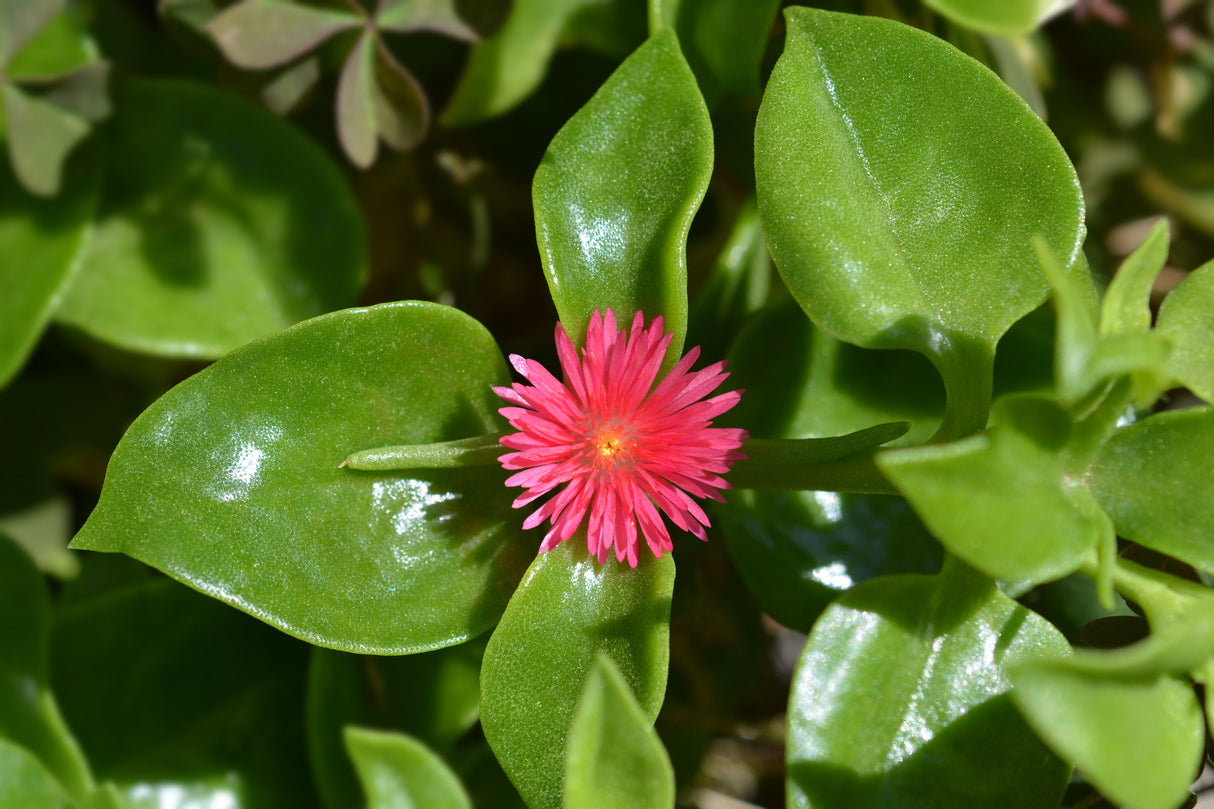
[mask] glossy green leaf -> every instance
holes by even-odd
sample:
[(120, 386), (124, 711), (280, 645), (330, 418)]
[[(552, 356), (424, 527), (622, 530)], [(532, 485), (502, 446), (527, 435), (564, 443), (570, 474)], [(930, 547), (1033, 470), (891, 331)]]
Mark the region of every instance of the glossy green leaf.
[(1157, 414), (1116, 431), (1099, 453), (1088, 478), (1095, 498), (1111, 517), (1120, 535), (1209, 572), (1214, 572), (1214, 500), (1205, 495), (1207, 482), (1214, 476), (1214, 408), (1204, 407)]
[(576, 344), (580, 344), (593, 310), (609, 307), (626, 323), (638, 309), (649, 319), (660, 314), (665, 318), (665, 329), (675, 335), (666, 358), (680, 355), (687, 324), (686, 240), (691, 221), (704, 195), (712, 168), (712, 133), (707, 111), (673, 34), (669, 30), (655, 35), (635, 51), (553, 139), (532, 183), (538, 244), (544, 269), (560, 320)]
[(307, 760), (300, 715), (308, 647), (255, 620), (169, 580), (125, 557), (89, 555), (81, 578), (67, 587), (55, 617), (51, 659), (54, 690), (98, 777), (114, 781), (133, 809), (167, 806), (226, 806), (232, 809), (313, 809), (313, 788), (306, 777)]
[(422, 651), (461, 642), (489, 628), (496, 620), (536, 547), (520, 535), (518, 518), (497, 467), (372, 474), (337, 467), (352, 450), (397, 443), (424, 443), (498, 431), (497, 400), (489, 386), (509, 380), (503, 361), (485, 328), (455, 309), (434, 304), (407, 302), (340, 312), (311, 320), (234, 352), (164, 395), (136, 421), (113, 454), (100, 502), (72, 546), (83, 549), (125, 552), (196, 588), (314, 644), (352, 651), (394, 654)]
[(786, 48), (769, 81), (756, 125), (756, 174), (760, 211), (773, 258), (794, 297), (820, 327), (846, 341), (869, 348), (907, 348), (926, 354), (940, 371), (949, 392), (949, 412), (943, 432), (957, 437), (985, 425), (995, 342), (1010, 326), (1045, 300), (1048, 288), (1029, 242), (1036, 233), (1070, 265), (1076, 262), (1083, 233), (1083, 204), (1076, 176), (1063, 150), (1045, 125), (994, 74), (932, 35), (888, 20), (790, 7)]
[(653, 720), (663, 700), (667, 679), (669, 616), (675, 569), (671, 554), (660, 559), (644, 558), (635, 570), (611, 560), (600, 566), (577, 537), (537, 557), (508, 606), (487, 647), (481, 674), (481, 719), (484, 732), (502, 766), (531, 809), (559, 809), (562, 801), (566, 742), (575, 707), (596, 654), (605, 653), (618, 666), (647, 718)]
[(344, 733), (345, 744), (366, 792), (368, 809), (471, 809), (472, 804), (457, 777), (437, 755), (417, 740), (401, 734), (349, 726)]
[(827, 491), (789, 492), (747, 490), (729, 494), (727, 503), (713, 505), (713, 521), (719, 525), (731, 557), (749, 590), (763, 610), (785, 626), (807, 633), (828, 603), (856, 584), (877, 576), (904, 573), (933, 573), (939, 569), (941, 558), (940, 544), (929, 534), (904, 499), (880, 495), (841, 494)]
[(3, 4), (0, 8), (0, 70), (7, 68), (10, 60), (32, 37), (63, 9), (67, 0), (25, 0), (25, 2)]
[(14, 172), (25, 188), (40, 196), (48, 197), (56, 195), (60, 191), (66, 157), (91, 131), (88, 122), (44, 100), (28, 95), (14, 84), (8, 83), (3, 86), (4, 111), (7, 116), (8, 144)]
[(107, 165), (123, 165), (124, 171), (107, 173), (97, 221), (85, 261), (55, 317), (97, 337), (125, 348), (173, 356), (212, 358), (290, 324), (355, 302), (365, 274), (365, 235), (361, 212), (338, 172), (318, 148), (284, 122), (221, 91), (185, 82), (132, 80), (118, 99), (116, 116), (104, 135)]
[(21, 186), (6, 160), (0, 160), (0, 257), (0, 285), (5, 290), (0, 299), (0, 387), (4, 386), (17, 374), (42, 333), (69, 278), (82, 259), (96, 201), (99, 172), (95, 152), (85, 152), (69, 174), (69, 181), (63, 193), (51, 199), (34, 197)]
[(501, 29), (492, 37), (473, 46), (463, 73), (441, 118), (446, 126), (463, 126), (499, 115), (516, 106), (539, 86), (554, 52), (562, 29), (571, 17), (589, 4), (590, 0), (515, 0), (512, 10)]
[(51, 775), (30, 752), (0, 737), (0, 806), (26, 809), (73, 809), (77, 806), (62, 790)]
[(998, 424), (986, 433), (950, 444), (889, 451), (878, 456), (878, 466), (908, 498), (923, 521), (950, 552), (995, 578), (1021, 583), (1036, 583), (1059, 578), (1078, 569), (1084, 558), (1112, 531), (1105, 518), (1088, 505), (1082, 491), (1069, 484), (1070, 464), (1066, 451), (1071, 429), (1070, 417), (1049, 399), (1025, 396), (1001, 399), (995, 413)]
[[(50, 599), (40, 574), (30, 558), (7, 536), (0, 534), (0, 647), (0, 742), (7, 740), (36, 756), (64, 789), (79, 800), (92, 789), (91, 774), (79, 748), (60, 714), (49, 686), (47, 669), (50, 626)], [(21, 802), (7, 803), (0, 799), (0, 806), (24, 806)], [(4, 769), (0, 764), (0, 783), (4, 780)]]
[(924, 0), (928, 5), (949, 18), (967, 27), (986, 33), (1008, 36), (1029, 33), (1045, 20), (1074, 4), (1075, 0), (1001, 0), (994, 2), (987, 0)]
[(1199, 772), (1204, 740), (1202, 713), (1191, 685), (1174, 677), (1116, 678), (1063, 661), (1029, 663), (1012, 671), (1013, 697), (1032, 727), (1064, 758), (1075, 763), (1101, 792), (1114, 802), (1129, 809), (1174, 809), (1187, 797), (1189, 785)]
[(479, 710), (479, 668), (485, 644), (479, 639), (446, 649), (398, 657), (364, 657), (313, 648), (308, 674), (307, 719), (312, 773), (325, 804), (332, 809), (346, 809), (359, 803), (361, 793), (356, 776), (342, 743), (342, 728), (352, 724), (404, 731), (443, 754), (448, 751), (456, 740), (476, 723)]
[(854, 589), (825, 611), (809, 637), (798, 664), (789, 705), (788, 806), (813, 809), (887, 807), (999, 806), (1003, 809), (1058, 807), (1069, 769), (1049, 753), (1021, 718), (1009, 696), (1008, 666), (1040, 656), (1061, 657), (1070, 649), (1053, 626), (1000, 593), (990, 580), (955, 564), (937, 577), (900, 576), (874, 580)]
[(227, 59), (235, 65), (248, 69), (263, 69), (282, 65), (306, 53), (337, 33), (361, 26), (360, 18), (347, 11), (337, 11), (293, 3), (269, 3), (258, 0), (245, 0), (226, 9), (207, 24), (207, 29)]
[(637, 701), (619, 670), (609, 657), (600, 652), (596, 654), (578, 702), (569, 730), (565, 763), (566, 783), (563, 809), (669, 809), (675, 803), (675, 783), (669, 757), (653, 728), (651, 719)]
[(1159, 311), (1157, 331), (1172, 340), (1172, 351), (1167, 370), (1176, 379), (1208, 402), (1214, 403), (1214, 260), (1191, 272), (1164, 300)]
[(706, 80), (740, 95), (758, 96), (760, 92), (759, 74), (768, 39), (779, 4), (778, 0), (753, 0), (741, 3), (731, 0), (649, 0), (651, 28), (669, 27), (676, 31), (693, 69), (702, 82)]

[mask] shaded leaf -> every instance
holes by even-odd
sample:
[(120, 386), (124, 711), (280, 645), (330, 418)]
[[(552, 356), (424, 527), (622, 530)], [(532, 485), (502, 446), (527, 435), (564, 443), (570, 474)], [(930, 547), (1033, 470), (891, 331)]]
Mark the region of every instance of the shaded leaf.
[(1164, 300), (1159, 311), (1157, 331), (1172, 340), (1172, 352), (1167, 369), (1172, 376), (1208, 402), (1214, 403), (1214, 262), (1208, 262), (1190, 273)]
[(372, 89), (377, 133), (392, 148), (403, 151), (414, 147), (424, 137), (429, 121), (429, 109), (424, 92), (411, 73), (399, 64), (381, 41), (377, 39), (375, 50), (375, 79)]
[(1048, 291), (1029, 241), (1037, 233), (1070, 265), (1076, 262), (1083, 233), (1083, 202), (1073, 168), (1052, 133), (993, 73), (933, 36), (889, 20), (794, 8), (786, 10), (788, 44), (770, 79), (756, 126), (756, 172), (760, 212), (774, 260), (792, 293), (820, 327), (848, 342), (871, 348), (907, 348), (926, 354), (942, 374), (950, 396), (943, 435), (960, 436), (985, 426), (995, 343), (1013, 323), (1043, 302)]
[(344, 733), (345, 743), (366, 792), (368, 809), (423, 809), (430, 807), (445, 809), (471, 809), (472, 804), (458, 779), (437, 755), (416, 740), (402, 734), (348, 726)]
[(1056, 628), (999, 592), (991, 581), (954, 563), (937, 577), (899, 576), (873, 580), (854, 589), (826, 610), (815, 626), (797, 664), (789, 710), (788, 783), (790, 807), (857, 809), (893, 806), (993, 806), (1030, 809), (1057, 805), (1067, 781), (1068, 767), (1049, 753), (1021, 718), (1009, 696), (1008, 666), (1040, 656), (1060, 657), (1070, 649)]
[(378, 8), (375, 18), (376, 25), (382, 29), (404, 32), (420, 30), (431, 30), (454, 38), (472, 41), (495, 34), (507, 20), (515, 3), (510, 0), (378, 0)]
[(675, 29), (692, 69), (703, 84), (707, 80), (713, 89), (720, 87), (743, 96), (758, 96), (761, 90), (759, 79), (760, 67), (779, 4), (778, 0), (753, 0), (741, 3), (731, 0), (651, 0), (650, 7), (651, 26), (658, 24)]
[(336, 11), (292, 3), (271, 3), (258, 0), (244, 0), (224, 10), (208, 23), (207, 29), (227, 59), (237, 66), (248, 69), (262, 69), (282, 65), (303, 55), (339, 32), (358, 27), (362, 24), (358, 17), (347, 11)]
[(375, 36), (373, 30), (367, 29), (361, 35), (355, 47), (347, 57), (339, 79), (336, 111), (339, 140), (348, 158), (357, 166), (364, 169), (369, 167), (375, 160), (377, 149), (375, 70)]
[(603, 652), (618, 666), (648, 720), (655, 717), (664, 697), (667, 674), (670, 601), (675, 571), (671, 554), (658, 559), (645, 556), (634, 570), (610, 559), (600, 567), (577, 536), (536, 558), (491, 637), (481, 669), (481, 719), (484, 732), (502, 766), (531, 809), (558, 809), (562, 802), (566, 742), (579, 694), (596, 655)]
[(25, 188), (37, 195), (48, 197), (56, 195), (60, 190), (64, 166), (67, 156), (90, 132), (90, 125), (86, 120), (44, 100), (28, 95), (11, 82), (3, 86), (4, 109), (7, 116), (9, 152), (15, 174)]
[(352, 450), (394, 443), (427, 443), (498, 431), (497, 400), (489, 387), (508, 382), (506, 367), (489, 334), (475, 321), (452, 308), (408, 301), (334, 313), (258, 341), (208, 367), (160, 399), (134, 423), (114, 453), (98, 506), (72, 544), (76, 548), (124, 552), (310, 643), (352, 651), (392, 654), (417, 652), (462, 642), (493, 625), (536, 547), (523, 538), (497, 467), (372, 474), (337, 467)]
[(628, 322), (636, 311), (644, 312), (647, 320), (660, 314), (675, 337), (667, 353), (668, 366), (681, 352), (687, 321), (686, 240), (691, 221), (703, 197), (712, 168), (712, 134), (708, 113), (672, 32), (655, 34), (628, 58), (553, 139), (534, 178), (533, 193), (538, 243), (546, 277), (562, 324), (575, 342), (580, 343), (593, 310), (611, 307), (622, 322)]
[[(37, 29), (36, 33), (19, 48), (3, 71), (7, 79), (22, 81), (42, 79), (61, 76), (97, 60), (97, 47), (91, 36), (89, 16), (80, 4), (69, 3), (64, 10), (62, 1), (53, 3), (62, 10)], [(19, 0), (4, 6), (37, 12), (38, 7), (46, 7), (46, 0)], [(18, 32), (19, 38), (29, 34), (28, 30), (24, 33)]]
[(64, 8), (66, 0), (25, 0), (0, 5), (0, 71), (8, 67), (8, 63), (19, 50), (53, 18)]
[(125, 86), (104, 139), (106, 164), (125, 166), (122, 172), (108, 172), (88, 253), (55, 316), (99, 338), (129, 349), (173, 356), (214, 358), (249, 341), (296, 322), (355, 302), (365, 274), (365, 236), (362, 215), (340, 174), (320, 149), (288, 124), (217, 89), (176, 81), (133, 81)]
[(599, 652), (595, 656), (572, 719), (567, 742), (564, 809), (667, 809), (675, 803), (674, 773), (667, 753), (653, 728), (652, 720), (637, 701), (616, 665), (607, 655)]

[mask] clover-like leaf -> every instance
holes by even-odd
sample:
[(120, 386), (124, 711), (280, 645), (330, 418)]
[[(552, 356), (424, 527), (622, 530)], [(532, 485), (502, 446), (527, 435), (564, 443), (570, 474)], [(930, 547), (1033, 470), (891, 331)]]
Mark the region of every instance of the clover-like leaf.
[(544, 269), (560, 320), (578, 343), (594, 310), (610, 307), (626, 322), (639, 309), (649, 318), (661, 314), (665, 319), (665, 330), (675, 335), (667, 354), (670, 363), (681, 354), (687, 324), (686, 240), (691, 221), (704, 195), (712, 166), (712, 132), (707, 110), (673, 33), (665, 30), (649, 38), (615, 72), (553, 139), (534, 178), (533, 191), (537, 236)]
[(1083, 203), (1074, 169), (1050, 131), (996, 75), (936, 37), (890, 20), (789, 7), (787, 44), (767, 86), (756, 127), (756, 174), (760, 211), (773, 258), (794, 297), (819, 326), (841, 339), (868, 348), (907, 348), (926, 354), (940, 371), (950, 396), (942, 435), (963, 436), (986, 424), (995, 343), (1012, 324), (1043, 302), (1050, 288), (1030, 247), (1036, 233), (1070, 266), (1077, 264), (1083, 233)]
[(57, 319), (121, 347), (167, 355), (212, 358), (292, 323), (354, 303), (365, 276), (365, 236), (361, 213), (339, 172), (315, 145), (274, 116), (215, 89), (179, 81), (131, 81), (124, 89), (103, 143), (107, 164), (124, 166), (124, 171), (107, 173), (89, 249), (56, 314)]
[(248, 69), (261, 69), (283, 65), (303, 55), (339, 32), (359, 27), (362, 23), (358, 16), (348, 11), (332, 10), (294, 3), (268, 2), (261, 0), (245, 0), (227, 8), (210, 21), (206, 28), (227, 59), (235, 65)]
[(41, 29), (61, 11), (66, 4), (66, 0), (25, 0), (21, 2), (6, 3), (0, 6), (0, 71), (4, 71), (15, 54)]
[(310, 643), (352, 651), (394, 654), (422, 651), (461, 642), (485, 630), (496, 621), (535, 547), (523, 538), (497, 467), (393, 473), (358, 472), (337, 467), (350, 451), (391, 444), (422, 444), (499, 431), (498, 402), (489, 387), (509, 381), (504, 362), (489, 334), (475, 321), (450, 307), (410, 302), (339, 312), (309, 321), (233, 352), (163, 396), (135, 422), (114, 453), (97, 508), (73, 543), (74, 547), (126, 553)]
[(420, 742), (403, 734), (350, 726), (344, 732), (345, 744), (366, 792), (368, 809), (407, 809), (411, 807), (432, 807), (444, 809), (471, 809), (472, 804), (457, 777), (437, 755)]
[(675, 802), (674, 773), (667, 753), (653, 728), (652, 721), (640, 705), (614, 662), (600, 651), (595, 657), (578, 701), (569, 731), (567, 744), (564, 809), (669, 809)]
[(870, 581), (850, 591), (824, 612), (811, 633), (798, 663), (789, 704), (788, 785), (790, 806), (820, 809), (863, 809), (892, 806), (994, 806), (1030, 809), (1057, 805), (1067, 781), (1068, 767), (1049, 753), (1020, 716), (1010, 698), (1009, 666), (1039, 657), (1056, 658), (1068, 653), (1066, 641), (1050, 624), (1002, 594), (989, 579), (953, 563), (940, 576), (897, 576)]
[(582, 687), (598, 653), (606, 654), (617, 665), (648, 721), (655, 717), (665, 694), (669, 648), (669, 610), (675, 570), (672, 557), (644, 558), (635, 570), (611, 560), (600, 566), (576, 537), (537, 557), (508, 606), (487, 647), (481, 674), (481, 724), (499, 762), (531, 809), (560, 809), (562, 800), (566, 743)]

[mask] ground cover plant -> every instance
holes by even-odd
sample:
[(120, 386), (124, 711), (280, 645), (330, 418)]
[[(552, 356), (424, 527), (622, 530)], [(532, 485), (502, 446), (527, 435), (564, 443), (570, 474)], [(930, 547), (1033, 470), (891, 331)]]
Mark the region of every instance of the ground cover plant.
[(36, 809), (455, 807), (1177, 807), (1196, 804), (1207, 753), (1214, 652), (1214, 149), (1214, 2), (844, 0), (807, 6), (764, 0), (348, 0), (308, 3), (279, 0), (31, 0), (0, 9), (0, 617), (0, 806)]

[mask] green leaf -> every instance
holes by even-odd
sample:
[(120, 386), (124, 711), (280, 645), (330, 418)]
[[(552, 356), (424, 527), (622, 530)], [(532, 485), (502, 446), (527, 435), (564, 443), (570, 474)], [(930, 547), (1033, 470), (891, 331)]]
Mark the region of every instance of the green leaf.
[(379, 0), (375, 20), (376, 25), (382, 29), (404, 32), (423, 30), (429, 30), (452, 37), (471, 41), (494, 34), (500, 28), (515, 4), (509, 0)]
[(928, 527), (949, 551), (994, 578), (1025, 584), (1057, 579), (1079, 568), (1085, 557), (1111, 530), (1105, 517), (1089, 506), (1082, 490), (1070, 484), (1072, 470), (1066, 450), (1071, 428), (1070, 417), (1049, 399), (1027, 396), (1002, 398), (995, 411), (998, 424), (987, 432), (952, 444), (888, 451), (877, 456), (878, 466), (909, 500)]
[(1000, 0), (994, 3), (987, 0), (924, 0), (928, 5), (947, 17), (965, 26), (984, 33), (1008, 36), (1029, 33), (1045, 20), (1074, 4), (1074, 0)]
[(652, 720), (660, 708), (666, 688), (670, 605), (675, 569), (671, 554), (658, 559), (647, 557), (634, 570), (612, 560), (600, 567), (576, 537), (537, 557), (509, 604), (487, 647), (481, 674), (483, 730), (500, 763), (531, 809), (560, 809), (566, 741), (583, 684), (597, 653), (607, 654), (619, 668), (647, 718)]
[(358, 167), (366, 169), (374, 162), (377, 151), (377, 137), (375, 95), (375, 35), (373, 30), (369, 29), (363, 31), (356, 45), (347, 57), (338, 84), (336, 113), (339, 139), (342, 147), (348, 158)]
[(560, 33), (570, 18), (589, 4), (592, 0), (515, 0), (512, 10), (503, 27), (492, 37), (473, 46), (458, 84), (441, 118), (446, 126), (465, 126), (502, 114), (517, 105), (539, 86), (555, 51)]
[(1161, 218), (1148, 236), (1122, 263), (1106, 291), (1102, 303), (1100, 330), (1103, 335), (1148, 332), (1151, 325), (1150, 294), (1153, 284), (1163, 267), (1168, 254), (1169, 234), (1167, 219)]
[(569, 730), (565, 764), (566, 782), (564, 809), (667, 809), (675, 803), (675, 780), (669, 757), (653, 728), (652, 720), (641, 707), (618, 668), (607, 655), (599, 652), (595, 656), (580, 697)]
[(107, 174), (94, 233), (87, 255), (56, 315), (59, 320), (121, 347), (171, 356), (212, 358), (293, 323), (353, 303), (365, 277), (365, 238), (362, 214), (339, 173), (320, 150), (288, 124), (219, 90), (184, 82), (132, 81), (124, 88), (105, 139), (107, 165), (125, 167)]
[(289, 3), (270, 3), (259, 0), (245, 0), (226, 9), (214, 18), (206, 27), (225, 57), (235, 65), (248, 69), (263, 69), (283, 65), (305, 54), (339, 32), (358, 27), (363, 23), (352, 13)]
[(52, 197), (60, 191), (64, 165), (69, 154), (92, 130), (87, 121), (44, 100), (28, 95), (11, 82), (3, 86), (4, 109), (7, 116), (9, 152), (12, 160), (14, 172), (26, 189), (39, 196)]
[(1204, 736), (1202, 713), (1191, 685), (1170, 675), (1151, 678), (1117, 678), (1063, 661), (1046, 661), (1027, 664), (1012, 670), (1013, 696), (1030, 724), (1053, 749), (1083, 770), (1087, 778), (1111, 801), (1128, 809), (1174, 809), (1188, 796), (1188, 787), (1200, 770)]
[[(64, 789), (80, 800), (92, 790), (92, 777), (80, 749), (63, 720), (50, 689), (47, 672), (50, 628), (50, 600), (40, 573), (23, 550), (5, 535), (0, 534), (0, 640), (0, 742), (9, 741), (36, 756)], [(4, 801), (5, 768), (0, 764), (0, 806), (26, 806), (22, 801)]]
[(34, 756), (25, 749), (0, 738), (0, 805), (25, 809), (72, 809), (76, 806), (62, 790), (51, 775)]
[(1175, 288), (1165, 298), (1159, 310), (1157, 332), (1172, 340), (1172, 352), (1167, 369), (1171, 375), (1207, 402), (1214, 403), (1214, 260), (1194, 270)]
[(418, 652), (462, 642), (493, 625), (535, 549), (523, 537), (497, 467), (372, 474), (337, 467), (352, 450), (394, 443), (426, 443), (500, 430), (492, 385), (508, 383), (506, 367), (490, 335), (477, 322), (450, 307), (408, 301), (340, 312), (312, 320), (236, 351), (170, 391), (137, 419), (115, 451), (97, 507), (72, 547), (126, 553), (310, 643), (352, 651), (386, 654)]
[(769, 36), (779, 4), (778, 0), (754, 0), (742, 3), (731, 0), (650, 0), (651, 28), (668, 27), (676, 31), (693, 70), (700, 80), (744, 96), (758, 96), (760, 92), (759, 75)]
[(392, 148), (402, 151), (413, 148), (423, 138), (429, 124), (429, 107), (424, 93), (414, 76), (397, 61), (378, 37), (375, 44), (373, 97), (376, 126), (379, 136)]
[(731, 557), (749, 590), (763, 610), (785, 626), (807, 633), (820, 612), (841, 593), (870, 578), (900, 573), (929, 573), (940, 569), (940, 544), (929, 534), (904, 499), (889, 496), (846, 494), (831, 492), (786, 492), (749, 490), (730, 494), (727, 504), (713, 504), (714, 523), (719, 524)]
[(1011, 702), (1007, 667), (1038, 656), (1060, 657), (1070, 649), (1053, 626), (999, 592), (991, 581), (958, 565), (948, 565), (937, 577), (899, 576), (871, 581), (852, 590), (821, 615), (802, 653), (794, 679), (789, 709), (788, 778), (789, 807), (857, 809), (894, 806), (998, 806), (1002, 809), (1057, 807), (1067, 780), (1068, 768), (1050, 754), (1025, 723)]
[(251, 618), (169, 580), (124, 557), (88, 555), (82, 577), (70, 585), (55, 617), (52, 651), (52, 682), (63, 709), (99, 777), (116, 782), (133, 808), (192, 805), (254, 809), (313, 808), (313, 787), (306, 778), (307, 759), (300, 717), (308, 647)]
[(544, 269), (559, 317), (575, 344), (581, 344), (592, 311), (611, 307), (624, 323), (638, 310), (648, 319), (660, 314), (675, 337), (667, 353), (668, 364), (680, 355), (687, 324), (686, 240), (691, 221), (704, 195), (712, 168), (712, 129), (705, 106), (672, 32), (656, 33), (624, 62), (582, 109), (555, 135), (534, 178), (533, 195), (538, 242)]
[(366, 792), (368, 809), (471, 809), (472, 804), (457, 777), (437, 755), (420, 742), (405, 735), (349, 726), (344, 733), (345, 743)]
[(342, 727), (352, 724), (404, 731), (443, 754), (477, 721), (479, 705), (479, 668), (485, 645), (479, 639), (446, 649), (398, 657), (371, 657), (350, 655), (314, 647), (308, 673), (307, 722), (313, 777), (325, 803), (330, 809), (347, 809), (358, 804), (361, 795), (355, 773), (342, 744)]
[(0, 285), (6, 291), (0, 298), (0, 388), (16, 376), (42, 333), (69, 278), (80, 262), (86, 247), (92, 216), (97, 200), (99, 165), (96, 152), (86, 150), (69, 170), (68, 180), (62, 193), (52, 199), (34, 197), (20, 185), (4, 159), (0, 161)]
[(1109, 513), (1120, 535), (1208, 572), (1214, 573), (1214, 500), (1207, 496), (1207, 484), (1214, 475), (1214, 408), (1206, 407), (1161, 413), (1117, 430), (1102, 448), (1089, 474), (1090, 485), (1097, 502)]
[[(16, 31), (16, 39), (25, 41), (3, 71), (8, 79), (21, 81), (61, 76), (98, 60), (98, 49), (90, 34), (90, 14), (77, 4), (71, 2), (62, 13), (58, 13), (43, 24), (38, 24), (35, 35), (28, 37), (34, 28)], [(20, 15), (27, 9), (34, 14), (25, 19), (15, 21), (19, 29), (51, 5), (62, 10), (65, 3), (42, 0), (32, 0), (8, 5), (21, 7)]]
[(1076, 263), (1083, 234), (1083, 202), (1073, 167), (1047, 127), (994, 74), (934, 36), (889, 20), (790, 7), (786, 48), (769, 81), (756, 126), (756, 175), (760, 212), (773, 258), (794, 297), (821, 328), (848, 342), (868, 348), (908, 348), (926, 354), (940, 371), (950, 396), (943, 435), (962, 436), (986, 425), (994, 349), (1003, 332), (1044, 300), (1049, 288), (1029, 243), (1036, 233), (1070, 265)]
[(0, 7), (0, 71), (10, 76), (9, 63), (14, 55), (64, 8), (67, 0), (25, 0), (25, 2), (5, 3)]

